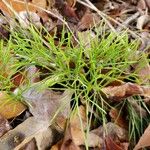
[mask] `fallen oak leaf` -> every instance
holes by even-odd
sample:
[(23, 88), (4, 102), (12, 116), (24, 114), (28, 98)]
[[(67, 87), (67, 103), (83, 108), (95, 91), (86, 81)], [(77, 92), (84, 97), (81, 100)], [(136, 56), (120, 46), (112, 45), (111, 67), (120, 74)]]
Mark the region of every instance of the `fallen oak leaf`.
[(149, 143), (150, 135), (150, 124), (146, 129), (143, 134), (139, 140), (137, 144), (134, 148), (134, 150), (142, 149), (147, 147), (150, 146), (150, 141)]
[(149, 83), (150, 85), (150, 65), (147, 58), (142, 58), (139, 62), (135, 68), (137, 74), (138, 74), (140, 82), (143, 84), (145, 84), (143, 83), (147, 84)]
[(150, 89), (150, 87), (142, 86), (136, 85), (138, 84), (129, 83), (125, 83), (119, 86), (110, 86), (103, 88), (102, 87), (102, 92), (105, 93), (108, 99), (116, 101), (119, 101), (125, 98), (136, 95), (140, 95), (145, 96), (145, 97), (150, 96), (150, 95), (146, 95), (148, 94), (143, 90), (146, 88), (148, 92)]

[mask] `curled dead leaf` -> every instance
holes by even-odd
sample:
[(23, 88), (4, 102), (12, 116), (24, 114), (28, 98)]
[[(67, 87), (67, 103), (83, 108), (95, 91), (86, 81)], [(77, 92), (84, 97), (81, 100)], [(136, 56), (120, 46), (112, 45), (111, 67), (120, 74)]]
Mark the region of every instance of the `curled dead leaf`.
[(106, 95), (108, 99), (116, 101), (119, 101), (125, 98), (136, 95), (141, 95), (146, 97), (150, 95), (147, 95), (143, 89), (146, 88), (150, 89), (150, 87), (146, 87), (140, 86), (136, 84), (130, 83), (125, 83), (119, 86), (109, 86), (102, 89), (102, 93), (103, 91)]
[(150, 146), (150, 141), (149, 143), (150, 135), (150, 124), (146, 129), (144, 133), (139, 140), (139, 141), (135, 147), (134, 150), (142, 149), (147, 147)]

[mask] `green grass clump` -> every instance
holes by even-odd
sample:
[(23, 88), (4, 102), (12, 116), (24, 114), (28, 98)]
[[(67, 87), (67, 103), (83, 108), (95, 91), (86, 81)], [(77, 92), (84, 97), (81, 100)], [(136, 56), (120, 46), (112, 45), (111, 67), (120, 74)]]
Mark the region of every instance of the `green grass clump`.
[[(1, 48), (0, 52), (1, 54), (0, 63), (3, 63), (2, 67), (11, 66), (11, 73), (5, 78), (2, 73), (1, 73), (0, 80), (1, 90), (5, 89), (10, 90), (15, 85), (11, 82), (13, 77), (17, 72), (21, 72), (27, 68), (31, 66), (36, 66), (39, 70), (38, 77), (39, 75), (41, 80), (38, 84), (41, 89), (48, 89), (60, 90), (71, 89), (74, 91), (74, 95), (72, 99), (73, 104), (72, 105), (74, 109), (78, 109), (78, 107), (81, 103), (86, 105), (88, 123), (87, 132), (98, 123), (103, 125), (109, 121), (111, 121), (107, 119), (107, 114), (112, 107), (115, 107), (115, 103), (111, 104), (108, 99), (107, 101), (101, 93), (101, 89), (116, 82), (120, 83), (124, 81), (132, 82), (140, 84), (140, 80), (134, 70), (129, 69), (141, 60), (144, 54), (137, 54), (137, 50), (139, 46), (138, 40), (134, 40), (130, 41), (127, 32), (117, 33), (112, 32), (99, 36), (100, 31), (97, 32), (94, 39), (91, 39), (87, 46), (82, 38), (79, 38), (79, 43), (75, 45), (72, 41), (73, 37), (70, 33), (66, 33), (63, 29), (61, 38), (57, 38), (56, 35), (52, 36), (45, 31), (46, 35), (41, 32), (37, 31), (33, 26), (28, 31), (16, 32), (12, 33), (8, 42), (6, 45), (1, 41)], [(99, 117), (94, 116), (95, 119), (94, 124), (92, 122), (93, 114), (88, 115), (92, 108)], [(130, 112), (132, 117), (135, 116), (135, 122), (137, 118), (133, 113), (134, 113), (130, 106)], [(26, 83), (29, 88), (33, 84), (29, 81)], [(136, 126), (133, 121), (132, 126)], [(1, 72), (5, 69), (1, 68)], [(133, 132), (131, 129), (131, 137)], [(56, 38), (58, 43), (56, 45)], [(89, 35), (89, 39), (91, 38)], [(6, 79), (4, 82), (4, 78)]]

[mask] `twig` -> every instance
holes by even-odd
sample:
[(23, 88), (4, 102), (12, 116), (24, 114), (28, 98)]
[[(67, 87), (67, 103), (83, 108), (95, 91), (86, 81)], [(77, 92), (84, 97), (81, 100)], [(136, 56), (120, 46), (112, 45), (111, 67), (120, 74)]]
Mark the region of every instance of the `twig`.
[[(130, 23), (138, 17), (139, 17), (140, 13), (141, 12), (136, 12), (136, 13), (127, 18), (122, 24), (127, 27)], [(120, 26), (115, 30), (120, 31), (122, 30), (122, 26)]]

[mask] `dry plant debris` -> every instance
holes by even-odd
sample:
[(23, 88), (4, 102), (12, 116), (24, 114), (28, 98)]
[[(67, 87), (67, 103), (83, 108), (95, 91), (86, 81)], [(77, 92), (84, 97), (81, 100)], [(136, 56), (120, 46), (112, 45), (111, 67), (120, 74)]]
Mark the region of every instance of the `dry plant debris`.
[[(0, 109), (0, 150), (82, 150), (86, 149), (107, 150), (123, 150), (132, 149), (136, 150), (150, 147), (150, 86), (150, 0), (1, 0), (0, 3)], [(136, 49), (133, 54), (132, 49)]]

